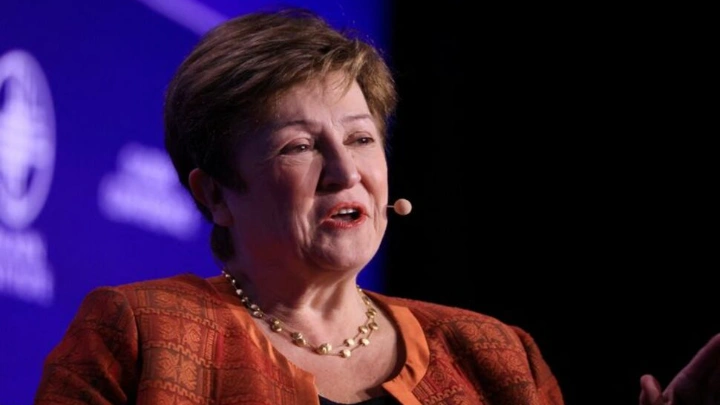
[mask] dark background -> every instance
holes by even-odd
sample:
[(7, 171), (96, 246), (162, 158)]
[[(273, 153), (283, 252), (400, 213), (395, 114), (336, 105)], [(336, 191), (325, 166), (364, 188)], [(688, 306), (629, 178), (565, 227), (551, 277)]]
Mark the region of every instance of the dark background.
[(451, 1), (438, 8), (420, 8), (416, 2), (397, 2), (394, 11), (394, 39), (388, 56), (397, 78), (400, 100), (391, 140), (391, 199), (405, 197), (413, 202), (414, 210), (408, 217), (391, 217), (385, 248), (389, 262), (388, 293), (477, 310), (531, 332), (559, 381), (568, 404), (637, 404), (640, 375), (651, 372), (665, 385), (720, 328), (717, 281), (717, 152), (716, 93), (711, 86), (710, 62), (717, 46), (710, 46), (708, 10), (652, 7), (565, 6), (556, 8), (470, 8)]

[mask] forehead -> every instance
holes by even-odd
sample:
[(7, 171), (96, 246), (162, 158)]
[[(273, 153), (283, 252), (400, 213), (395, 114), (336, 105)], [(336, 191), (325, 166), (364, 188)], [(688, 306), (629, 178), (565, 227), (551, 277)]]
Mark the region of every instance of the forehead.
[(357, 82), (348, 80), (346, 76), (340, 73), (332, 73), (322, 78), (310, 80), (296, 85), (279, 95), (272, 105), (271, 121), (282, 121), (290, 119), (313, 118), (321, 119), (325, 118), (338, 119), (345, 115), (369, 114), (369, 108), (364, 95)]

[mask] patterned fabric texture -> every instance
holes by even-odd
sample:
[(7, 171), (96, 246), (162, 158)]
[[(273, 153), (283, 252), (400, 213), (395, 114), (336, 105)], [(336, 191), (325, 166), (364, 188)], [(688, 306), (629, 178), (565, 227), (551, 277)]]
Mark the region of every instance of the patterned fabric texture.
[[(126, 404), (176, 405), (218, 404), (288, 405), (318, 405), (320, 400), (311, 375), (290, 362), (275, 350), (240, 303), (229, 284), (222, 276), (205, 279), (190, 274), (92, 290), (85, 298), (63, 338), (47, 357), (34, 404), (93, 405)], [(406, 363), (397, 376), (383, 384), (384, 388), (402, 404), (509, 405), (563, 405), (563, 399), (558, 383), (530, 335), (521, 329), (476, 312), (365, 291), (375, 303), (389, 313), (399, 328), (404, 344)]]

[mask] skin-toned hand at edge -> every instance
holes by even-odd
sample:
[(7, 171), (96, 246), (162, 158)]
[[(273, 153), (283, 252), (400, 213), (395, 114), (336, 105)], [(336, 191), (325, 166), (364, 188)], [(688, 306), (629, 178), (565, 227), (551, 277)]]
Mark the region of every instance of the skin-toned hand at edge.
[(720, 404), (720, 334), (716, 334), (707, 344), (701, 348), (693, 358), (672, 380), (664, 390), (656, 378), (649, 374), (643, 375), (640, 380), (641, 390), (639, 405), (715, 405)]

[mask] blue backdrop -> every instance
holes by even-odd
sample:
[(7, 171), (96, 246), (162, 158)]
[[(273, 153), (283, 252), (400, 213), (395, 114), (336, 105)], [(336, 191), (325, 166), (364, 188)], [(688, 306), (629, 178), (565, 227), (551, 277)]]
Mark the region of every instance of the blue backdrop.
[[(162, 101), (164, 89), (178, 65), (203, 33), (228, 17), (274, 4), (268, 1), (204, 0), (76, 0), (72, 2), (45, 0), (4, 0), (0, 6), (0, 305), (3, 315), (0, 321), (0, 404), (31, 404), (45, 356), (59, 341), (81, 301), (92, 288), (187, 272), (208, 276), (218, 274), (208, 246), (208, 227), (179, 183), (162, 147)], [(382, 49), (387, 42), (388, 11), (383, 1), (319, 1), (281, 2), (313, 8), (339, 27), (351, 26), (365, 33)], [(360, 284), (369, 289), (383, 290), (379, 255), (362, 274)]]

